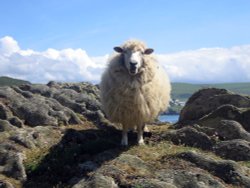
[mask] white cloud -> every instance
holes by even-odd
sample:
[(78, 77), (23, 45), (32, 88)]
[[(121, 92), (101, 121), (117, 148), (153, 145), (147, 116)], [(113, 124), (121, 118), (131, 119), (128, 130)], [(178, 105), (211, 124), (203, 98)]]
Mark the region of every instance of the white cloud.
[(209, 48), (190, 51), (186, 51), (172, 54), (162, 55), (158, 55), (158, 59), (161, 63), (169, 75), (171, 80), (177, 82), (195, 82), (200, 83), (239, 82), (245, 82), (250, 81), (250, 45), (246, 45), (229, 48)]
[[(96, 58), (91, 59), (84, 50), (80, 49), (65, 49), (61, 50), (49, 49), (45, 51), (41, 52), (30, 50), (21, 50), (16, 42), (13, 38), (9, 37), (5, 37), (0, 40), (0, 75), (10, 76), (13, 77), (28, 80), (34, 83), (45, 83), (51, 80), (64, 81), (92, 81), (97, 82), (100, 78), (101, 73), (104, 68), (105, 64), (98, 62), (92, 60)], [(105, 57), (101, 58), (105, 60)]]
[(18, 45), (17, 41), (16, 41), (11, 37), (7, 36), (5, 37), (0, 39), (0, 54), (5, 55), (10, 55), (12, 53), (19, 51), (20, 49)]
[[(28, 80), (34, 83), (45, 83), (51, 80), (64, 81), (84, 81), (99, 82), (102, 73), (106, 65), (108, 55), (97, 57), (89, 57), (85, 51), (81, 49), (65, 49), (61, 50), (51, 49), (42, 52), (36, 51), (30, 49), (24, 50), (19, 47), (17, 42), (11, 37), (8, 36), (0, 39), (0, 76), (4, 75)], [(173, 82), (195, 82), (199, 83), (224, 82), (250, 82), (250, 45), (243, 46), (238, 46), (230, 48), (214, 48), (200, 49), (191, 51), (187, 51), (169, 54), (158, 54), (157, 57)]]

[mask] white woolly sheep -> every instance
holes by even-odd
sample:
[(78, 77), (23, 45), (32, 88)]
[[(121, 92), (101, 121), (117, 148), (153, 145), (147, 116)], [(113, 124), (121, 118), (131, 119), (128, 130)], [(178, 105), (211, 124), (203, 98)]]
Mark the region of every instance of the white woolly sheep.
[(127, 146), (128, 142), (127, 133), (129, 129), (137, 128), (138, 133), (137, 138), (138, 144), (144, 144), (143, 135), (143, 129), (146, 123), (152, 122), (160, 113), (167, 109), (170, 99), (171, 86), (168, 77), (158, 63), (152, 54), (154, 50), (150, 48), (147, 48), (143, 42), (136, 40), (129, 40), (120, 47), (113, 47), (116, 52), (109, 60), (108, 66), (102, 76), (100, 86), (102, 107), (106, 115), (111, 122), (122, 124), (123, 129), (122, 134), (122, 139), (121, 144)]

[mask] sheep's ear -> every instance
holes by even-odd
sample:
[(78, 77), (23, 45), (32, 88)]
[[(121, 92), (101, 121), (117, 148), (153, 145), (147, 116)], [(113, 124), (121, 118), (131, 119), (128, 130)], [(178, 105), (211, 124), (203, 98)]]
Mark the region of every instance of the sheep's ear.
[(123, 49), (120, 47), (114, 47), (114, 50), (119, 53), (123, 53)]
[(148, 55), (154, 52), (154, 49), (150, 48), (146, 48), (148, 49), (145, 49), (144, 54)]

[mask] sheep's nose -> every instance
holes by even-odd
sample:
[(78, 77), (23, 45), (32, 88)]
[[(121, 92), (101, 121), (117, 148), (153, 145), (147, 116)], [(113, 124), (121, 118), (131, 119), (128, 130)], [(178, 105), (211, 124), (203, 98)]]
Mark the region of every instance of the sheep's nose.
[(130, 66), (133, 67), (135, 67), (137, 64), (137, 62), (130, 62)]

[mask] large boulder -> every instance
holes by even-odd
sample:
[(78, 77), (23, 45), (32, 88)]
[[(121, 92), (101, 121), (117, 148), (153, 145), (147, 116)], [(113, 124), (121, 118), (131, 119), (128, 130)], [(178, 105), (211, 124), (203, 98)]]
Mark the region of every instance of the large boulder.
[(187, 102), (185, 106), (181, 111), (180, 116), (180, 123), (189, 123), (195, 121), (212, 112), (218, 108), (219, 107), (226, 104), (230, 104), (238, 108), (249, 108), (250, 106), (250, 97), (237, 94), (230, 92), (224, 89), (210, 88), (206, 89), (204, 89), (200, 90), (191, 96)]
[[(170, 140), (177, 144), (184, 144), (197, 147), (204, 149), (207, 149), (207, 143), (211, 143), (209, 149), (213, 151), (218, 155), (227, 159), (240, 160), (249, 160), (250, 122), (250, 97), (233, 93), (223, 89), (208, 88), (200, 90), (190, 97), (190, 98), (183, 109), (180, 115), (180, 119), (177, 123), (175, 127), (178, 130), (172, 131), (173, 133)], [(192, 131), (191, 131), (190, 127), (192, 127)], [(202, 137), (204, 141), (201, 140)], [(190, 129), (188, 132), (187, 129)], [(168, 135), (172, 132), (169, 132)]]

